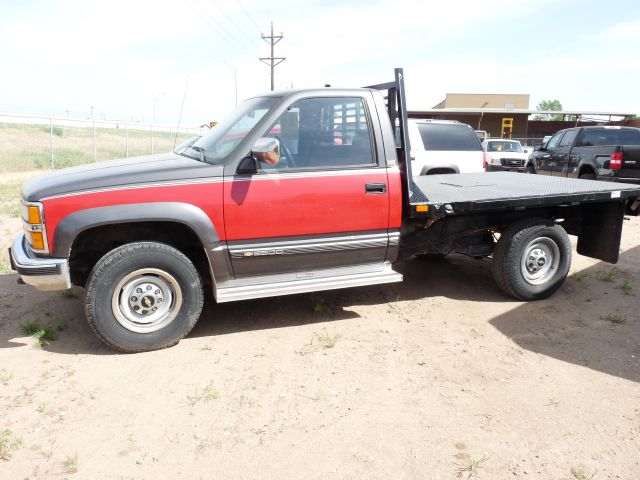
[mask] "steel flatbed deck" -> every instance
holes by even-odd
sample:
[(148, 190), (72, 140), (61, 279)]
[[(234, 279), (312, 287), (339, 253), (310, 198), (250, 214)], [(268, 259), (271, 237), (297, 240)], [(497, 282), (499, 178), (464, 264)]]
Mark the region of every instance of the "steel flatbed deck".
[(622, 200), (640, 196), (640, 185), (588, 180), (570, 179), (562, 177), (535, 175), (512, 172), (494, 172), (486, 173), (434, 175), (414, 177), (411, 186), (409, 197), (412, 217), (422, 218), (442, 218), (447, 216), (483, 212), (513, 210), (551, 206), (568, 206), (594, 202), (610, 201), (618, 198)]

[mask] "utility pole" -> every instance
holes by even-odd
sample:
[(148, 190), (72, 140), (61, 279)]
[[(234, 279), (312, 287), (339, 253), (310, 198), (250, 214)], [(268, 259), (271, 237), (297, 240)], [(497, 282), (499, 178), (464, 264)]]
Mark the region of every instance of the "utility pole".
[(270, 66), (271, 87), (271, 91), (275, 90), (274, 89), (274, 68), (281, 63), (287, 58), (283, 57), (274, 57), (274, 47), (283, 37), (283, 33), (275, 37), (273, 30), (273, 22), (271, 22), (271, 35), (269, 36), (261, 35), (262, 39), (266, 41), (270, 46), (270, 57), (259, 58), (260, 60)]

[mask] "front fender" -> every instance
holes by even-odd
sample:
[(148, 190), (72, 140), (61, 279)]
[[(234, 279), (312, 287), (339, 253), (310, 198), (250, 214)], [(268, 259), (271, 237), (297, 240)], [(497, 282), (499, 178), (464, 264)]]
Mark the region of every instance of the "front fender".
[(191, 204), (176, 202), (155, 202), (151, 203), (126, 204), (91, 208), (77, 211), (66, 216), (58, 224), (54, 234), (52, 255), (61, 258), (68, 258), (74, 241), (80, 233), (95, 227), (127, 223), (154, 221), (174, 222), (183, 224), (195, 232), (205, 250), (210, 266), (214, 282), (227, 280), (231, 273), (227, 257), (226, 247), (225, 243), (221, 241), (216, 229), (211, 220), (203, 210)]

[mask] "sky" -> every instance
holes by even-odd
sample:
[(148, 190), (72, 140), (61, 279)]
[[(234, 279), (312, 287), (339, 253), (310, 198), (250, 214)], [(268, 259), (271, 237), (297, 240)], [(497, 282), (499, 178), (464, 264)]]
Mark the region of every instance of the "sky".
[(268, 33), (273, 20), (275, 34), (285, 37), (275, 46), (275, 56), (287, 59), (275, 69), (275, 89), (333, 86), (355, 87), (393, 80), (393, 67), (404, 67), (409, 108), (415, 110), (431, 108), (445, 98), (446, 93), (529, 93), (531, 109), (544, 99), (559, 99), (565, 110), (590, 110), (640, 114), (640, 2), (634, 0), (591, 1), (567, 0), (341, 0), (108, 0), (0, 0), (0, 113), (28, 114), (99, 118), (146, 122), (177, 123), (184, 98), (182, 122), (190, 126), (219, 120), (235, 107), (235, 76), (239, 101), (270, 90), (269, 67), (258, 59), (269, 56), (269, 46), (260, 36)]

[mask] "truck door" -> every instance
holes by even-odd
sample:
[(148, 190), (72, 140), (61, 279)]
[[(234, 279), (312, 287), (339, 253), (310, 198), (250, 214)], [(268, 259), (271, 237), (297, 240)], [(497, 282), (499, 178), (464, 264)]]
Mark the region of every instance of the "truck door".
[(257, 174), (236, 174), (224, 182), (224, 206), (225, 226), (232, 267), (237, 278), (300, 271), (309, 272), (317, 269), (384, 262), (389, 241), (389, 194), (386, 165), (379, 128), (372, 125), (370, 111), (374, 109), (372, 98), (352, 97), (324, 97), (302, 99), (290, 105), (274, 124), (268, 127), (263, 136), (278, 138), (281, 149), (281, 159), (276, 165), (259, 164)]
[(568, 176), (571, 165), (571, 150), (578, 131), (578, 129), (570, 129), (565, 132), (560, 141), (557, 148), (552, 155), (552, 160), (554, 164), (552, 168), (553, 172), (552, 175), (557, 176)]
[(564, 134), (564, 131), (560, 131), (553, 136), (547, 143), (544, 150), (539, 150), (536, 157), (537, 161), (536, 170), (539, 174), (552, 175), (555, 167), (556, 167), (556, 159), (554, 159), (554, 155), (557, 149), (561, 139)]

